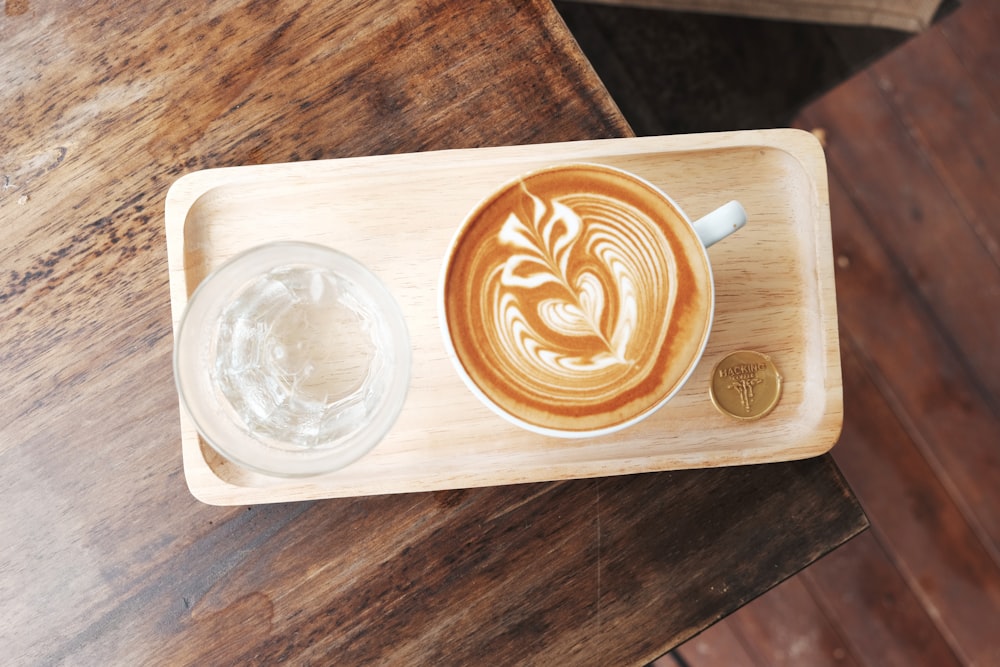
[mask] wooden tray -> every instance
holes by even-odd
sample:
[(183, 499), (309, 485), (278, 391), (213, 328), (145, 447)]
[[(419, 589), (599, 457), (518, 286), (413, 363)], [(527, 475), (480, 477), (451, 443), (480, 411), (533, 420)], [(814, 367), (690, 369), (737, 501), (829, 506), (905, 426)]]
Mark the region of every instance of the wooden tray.
[[(245, 504), (468, 487), (787, 460), (822, 454), (834, 445), (842, 425), (842, 393), (825, 160), (816, 138), (797, 129), (605, 140), (555, 144), (448, 151), (216, 169), (187, 174), (170, 187), (165, 210), (174, 327), (200, 279), (233, 254), (258, 244), (286, 238), (324, 243), (348, 253), (374, 270), (399, 300), (411, 330), (414, 372), (407, 402), (394, 428), (373, 452), (343, 470), (311, 479), (276, 479), (256, 474), (223, 460), (200, 439), (188, 415), (181, 409), (183, 464), (189, 488), (198, 499), (211, 504)], [(706, 355), (683, 390), (664, 408), (640, 424), (610, 437), (573, 441), (538, 436), (512, 426), (486, 408), (466, 389), (446, 355), (437, 319), (435, 292), (446, 247), (467, 212), (492, 189), (523, 172), (565, 161), (590, 161), (627, 169), (662, 187), (695, 219), (732, 198), (740, 200), (748, 211), (748, 226), (710, 249), (717, 292), (717, 311)], [(725, 354), (744, 347), (770, 354), (784, 379), (782, 399), (773, 412), (757, 422), (743, 422), (717, 412), (708, 394), (710, 371)]]

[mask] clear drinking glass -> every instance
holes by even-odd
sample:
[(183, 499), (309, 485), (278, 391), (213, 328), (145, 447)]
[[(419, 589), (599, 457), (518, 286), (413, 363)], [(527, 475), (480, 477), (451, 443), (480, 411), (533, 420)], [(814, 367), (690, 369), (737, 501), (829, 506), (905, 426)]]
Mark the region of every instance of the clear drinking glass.
[(278, 242), (259, 246), (232, 258), (203, 280), (190, 299), (175, 336), (174, 370), (180, 399), (205, 441), (226, 459), (270, 476), (300, 476), (320, 474), (346, 466), (372, 449), (390, 429), (402, 409), (410, 379), (411, 347), (403, 313), (390, 292), (370, 270), (349, 256), (324, 246), (300, 242)]

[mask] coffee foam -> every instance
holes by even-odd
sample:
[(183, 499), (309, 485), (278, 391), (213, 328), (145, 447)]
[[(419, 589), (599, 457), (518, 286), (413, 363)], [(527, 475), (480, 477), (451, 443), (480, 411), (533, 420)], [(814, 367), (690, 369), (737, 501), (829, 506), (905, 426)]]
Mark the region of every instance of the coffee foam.
[(519, 421), (541, 428), (576, 433), (612, 428), (654, 409), (682, 383), (703, 346), (711, 319), (712, 297), (710, 272), (704, 250), (683, 216), (651, 186), (622, 172), (597, 165), (575, 165), (535, 172), (500, 190), (472, 213), (454, 243), (444, 282), (445, 315), (450, 339), (459, 363), (479, 390), (499, 408)]

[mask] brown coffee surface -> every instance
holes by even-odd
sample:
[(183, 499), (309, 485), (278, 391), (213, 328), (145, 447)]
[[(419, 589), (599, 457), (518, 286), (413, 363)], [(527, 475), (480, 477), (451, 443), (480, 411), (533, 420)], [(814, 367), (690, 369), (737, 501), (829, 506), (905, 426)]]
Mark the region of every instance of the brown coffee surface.
[(702, 246), (685, 219), (654, 187), (621, 171), (597, 165), (566, 165), (533, 173), (501, 189), (472, 212), (453, 246), (443, 285), (448, 333), (459, 362), (478, 389), (494, 404), (517, 419), (538, 427), (570, 432), (586, 432), (618, 426), (659, 406), (685, 380), (707, 338), (713, 301), (710, 272)]

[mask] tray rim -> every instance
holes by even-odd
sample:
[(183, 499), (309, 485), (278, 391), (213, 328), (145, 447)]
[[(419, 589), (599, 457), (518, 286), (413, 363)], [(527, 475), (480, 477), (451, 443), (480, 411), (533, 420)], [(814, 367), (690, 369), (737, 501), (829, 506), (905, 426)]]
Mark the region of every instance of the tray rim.
[[(182, 175), (170, 186), (164, 203), (172, 325), (174, 333), (188, 297), (185, 263), (184, 229), (189, 211), (201, 197), (222, 186), (235, 185), (247, 186), (265, 179), (312, 177), (329, 169), (404, 168), (415, 159), (437, 159), (446, 162), (489, 158), (493, 164), (515, 163), (557, 150), (552, 162), (585, 161), (599, 155), (621, 157), (653, 153), (680, 153), (743, 148), (775, 149), (793, 158), (810, 180), (810, 203), (817, 214), (814, 223), (817, 281), (825, 403), (821, 421), (829, 435), (806, 451), (779, 459), (769, 456), (748, 456), (716, 465), (751, 464), (821, 455), (833, 447), (839, 437), (843, 421), (842, 385), (829, 208), (829, 197), (825, 156), (819, 140), (807, 131), (783, 128), (699, 134), (590, 140), (356, 157), (301, 162), (235, 166), (195, 171)], [(402, 490), (371, 490), (341, 493), (334, 489), (323, 490), (311, 479), (271, 479), (261, 486), (242, 486), (221, 478), (204, 457), (199, 436), (184, 437), (193, 430), (188, 417), (180, 407), (183, 468), (189, 491), (200, 501), (215, 505), (234, 505), (422, 491), (648, 472), (635, 464), (599, 474), (551, 474), (543, 478), (511, 476), (503, 481), (433, 484)], [(702, 467), (696, 457), (687, 464), (682, 462), (670, 469)]]

